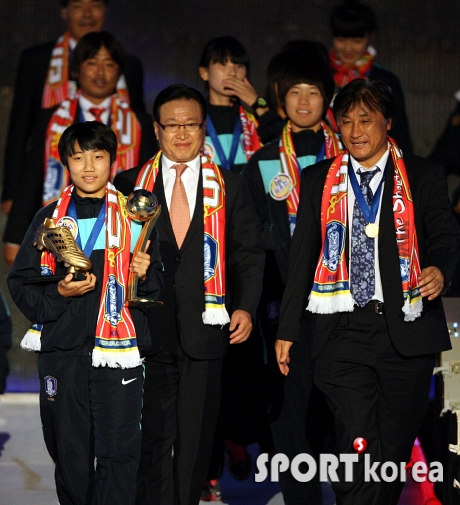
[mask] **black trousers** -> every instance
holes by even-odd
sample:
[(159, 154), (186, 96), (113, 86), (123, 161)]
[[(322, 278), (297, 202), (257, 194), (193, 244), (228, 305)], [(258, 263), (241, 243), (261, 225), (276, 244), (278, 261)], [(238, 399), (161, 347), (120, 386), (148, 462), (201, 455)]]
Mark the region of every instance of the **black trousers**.
[[(372, 462), (394, 462), (399, 467), (401, 462), (409, 462), (413, 444), (423, 420), (428, 403), (430, 383), (434, 362), (434, 355), (406, 357), (399, 354), (394, 347), (388, 333), (385, 316), (373, 313), (365, 308), (342, 314), (333, 335), (314, 362), (314, 380), (325, 395), (334, 418), (338, 453), (356, 453), (352, 443), (360, 436), (367, 441), (367, 452)], [(360, 454), (360, 462), (354, 464), (353, 482), (345, 482), (343, 465), (339, 465), (338, 475), (340, 482), (332, 483), (339, 505), (396, 505), (404, 484), (398, 479), (390, 483), (364, 482), (364, 454)]]
[(125, 505), (134, 504), (135, 498), (136, 474), (140, 456), (141, 433), (140, 426), (142, 402), (143, 366), (127, 369), (102, 367), (96, 368), (91, 366), (91, 356), (62, 356), (40, 354), (38, 367), (40, 380), (40, 411), (45, 442), (49, 453), (55, 463), (55, 478), (58, 497), (61, 505)]
[(220, 403), (221, 389), (221, 375), (223, 359), (209, 360), (196, 360), (188, 357), (179, 346), (176, 352), (162, 352), (145, 360), (146, 375), (142, 419), (142, 451), (138, 474), (136, 504), (141, 505), (198, 505), (207, 472)]
[[(308, 435), (307, 424), (312, 425), (314, 421), (308, 422), (307, 415), (310, 397), (313, 389), (313, 377), (307, 342), (305, 335), (306, 328), (303, 327), (301, 341), (293, 345), (290, 350), (289, 373), (284, 382), (284, 396), (279, 414), (271, 424), (276, 451), (287, 455), (290, 461), (299, 454), (304, 453), (314, 455)], [(308, 482), (298, 482), (289, 471), (280, 472), (279, 479), (285, 505), (322, 505), (322, 493), (318, 475)], [(322, 414), (317, 411), (312, 414), (319, 422), (322, 418)], [(307, 471), (301, 465), (299, 469), (303, 472)]]

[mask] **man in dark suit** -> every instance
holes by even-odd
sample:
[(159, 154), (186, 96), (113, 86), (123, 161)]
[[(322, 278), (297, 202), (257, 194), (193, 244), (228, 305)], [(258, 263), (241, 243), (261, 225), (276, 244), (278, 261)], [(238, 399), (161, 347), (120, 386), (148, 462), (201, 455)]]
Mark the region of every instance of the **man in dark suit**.
[[(255, 213), (246, 180), (231, 171), (219, 169), (214, 163), (200, 154), (204, 140), (206, 109), (205, 99), (198, 91), (179, 84), (164, 89), (156, 98), (153, 110), (155, 131), (161, 151), (143, 167), (120, 173), (115, 180), (116, 187), (127, 195), (137, 185), (154, 191), (163, 210), (156, 226), (160, 237), (160, 251), (164, 262), (165, 282), (164, 307), (149, 311), (148, 318), (153, 344), (145, 359), (146, 374), (143, 415), (143, 446), (138, 478), (137, 504), (196, 505), (199, 501), (207, 471), (220, 399), (220, 380), (222, 364), (228, 345), (245, 341), (250, 333), (261, 291), (264, 259), (264, 253), (259, 241)], [(213, 218), (219, 221), (218, 230), (209, 228)], [(221, 275), (222, 286), (212, 284)]]
[[(393, 104), (391, 93), (384, 83), (357, 79), (345, 86), (335, 98), (334, 111), (347, 152), (334, 160), (326, 160), (302, 173), (302, 187), (296, 227), (291, 247), (288, 283), (283, 297), (276, 350), (280, 369), (286, 376), (289, 372), (289, 350), (293, 342), (308, 340), (309, 352), (305, 359), (312, 359), (314, 380), (325, 394), (335, 421), (338, 453), (356, 456), (352, 481), (346, 481), (343, 464), (338, 465), (339, 482), (332, 482), (340, 504), (392, 505), (397, 503), (403, 482), (365, 482), (364, 457), (372, 462), (409, 462), (411, 449), (426, 410), (435, 354), (451, 347), (440, 296), (449, 282), (458, 258), (459, 230), (453, 219), (447, 196), (446, 182), (442, 167), (415, 156), (402, 156), (400, 151), (387, 134), (391, 127)], [(367, 450), (358, 456), (356, 452), (364, 445), (360, 439), (366, 439)]]
[(25, 182), (17, 193), (9, 216), (4, 236), (4, 255), (7, 263), (11, 265), (32, 219), (41, 206), (59, 197), (62, 189), (66, 186), (66, 171), (53, 151), (53, 146), (57, 146), (60, 136), (65, 128), (73, 123), (97, 120), (110, 126), (116, 133), (118, 142), (117, 157), (110, 179), (112, 181), (116, 172), (136, 166), (146, 161), (157, 147), (150, 115), (143, 111), (134, 111), (122, 98), (117, 91), (117, 83), (124, 68), (125, 54), (122, 46), (112, 34), (102, 31), (88, 33), (81, 38), (74, 51), (72, 66), (72, 74), (78, 83), (79, 88), (75, 97), (64, 100), (61, 104), (39, 111), (32, 133), (24, 164), (19, 173), (20, 180)]
[[(8, 215), (14, 199), (21, 187), (20, 170), (24, 165), (27, 150), (33, 130), (41, 109), (47, 109), (56, 105), (66, 98), (72, 85), (69, 72), (71, 55), (80, 38), (90, 32), (102, 30), (107, 10), (108, 0), (60, 0), (61, 8), (61, 16), (66, 25), (66, 31), (59, 39), (25, 49), (20, 58), (14, 90), (14, 95), (5, 150), (4, 174), (1, 211)], [(141, 60), (133, 56), (127, 54), (120, 84), (123, 89), (128, 91), (130, 103), (134, 110), (145, 112), (143, 93), (143, 72)]]

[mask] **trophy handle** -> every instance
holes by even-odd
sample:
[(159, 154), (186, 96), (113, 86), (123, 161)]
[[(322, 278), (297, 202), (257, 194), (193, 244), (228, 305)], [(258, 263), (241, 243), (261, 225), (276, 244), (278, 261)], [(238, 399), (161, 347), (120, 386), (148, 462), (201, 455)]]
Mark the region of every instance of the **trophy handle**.
[[(140, 308), (145, 309), (150, 307), (163, 305), (163, 302), (151, 299), (142, 298), (138, 298), (137, 294), (138, 282), (138, 276), (135, 272), (129, 271), (128, 281), (127, 298), (125, 304), (131, 308)], [(159, 217), (161, 212), (161, 206), (158, 206), (157, 210), (149, 220), (144, 223), (133, 253), (133, 257), (140, 251), (144, 251), (147, 242), (150, 236), (151, 232)]]

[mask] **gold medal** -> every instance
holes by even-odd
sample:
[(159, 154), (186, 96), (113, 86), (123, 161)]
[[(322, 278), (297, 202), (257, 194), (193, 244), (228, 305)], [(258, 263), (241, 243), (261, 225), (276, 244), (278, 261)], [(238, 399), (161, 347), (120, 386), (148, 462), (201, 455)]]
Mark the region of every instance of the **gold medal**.
[(281, 173), (274, 176), (270, 183), (270, 194), (273, 199), (280, 201), (287, 199), (291, 193), (293, 188), (293, 184), (290, 175), (283, 173)]
[(373, 223), (368, 223), (365, 228), (365, 233), (367, 237), (371, 238), (375, 238), (378, 236), (379, 232), (379, 227), (377, 224)]

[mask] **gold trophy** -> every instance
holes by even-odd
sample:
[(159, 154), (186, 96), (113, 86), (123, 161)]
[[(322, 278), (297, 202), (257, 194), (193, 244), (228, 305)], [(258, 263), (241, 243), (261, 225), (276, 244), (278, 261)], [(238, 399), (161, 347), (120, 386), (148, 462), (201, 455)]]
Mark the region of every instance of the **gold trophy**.
[(77, 244), (71, 230), (65, 226), (56, 226), (53, 218), (46, 218), (42, 224), (37, 229), (34, 236), (34, 245), (40, 250), (46, 249), (55, 256), (58, 262), (63, 262), (68, 269), (66, 274), (54, 275), (46, 275), (24, 278), (23, 284), (57, 282), (63, 279), (71, 272), (75, 281), (85, 280), (86, 274), (91, 268), (92, 264)]
[[(159, 217), (161, 212), (161, 207), (153, 193), (144, 189), (135, 189), (128, 197), (126, 201), (126, 208), (128, 215), (132, 220), (143, 222), (144, 224), (141, 232), (133, 252), (133, 257), (140, 251), (144, 251), (147, 242), (150, 236), (151, 232)], [(144, 298), (137, 297), (138, 279), (138, 275), (130, 270), (128, 280), (127, 299), (126, 303), (128, 307), (145, 309), (154, 306), (164, 305), (160, 301)]]

